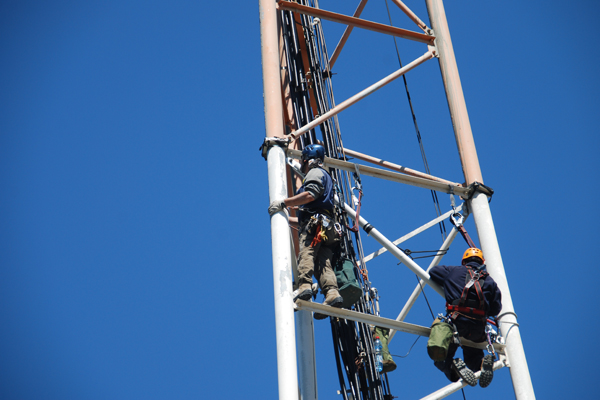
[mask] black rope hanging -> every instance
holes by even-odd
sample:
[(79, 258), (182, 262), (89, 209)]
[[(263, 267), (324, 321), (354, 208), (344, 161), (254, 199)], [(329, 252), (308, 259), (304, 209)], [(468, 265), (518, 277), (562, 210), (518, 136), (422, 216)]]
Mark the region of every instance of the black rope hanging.
[[(431, 175), (422, 139), (414, 109), (410, 95), (407, 82), (406, 75), (402, 75), (402, 76), (414, 126), (425, 170), (427, 174)], [(431, 190), (432, 199), (433, 201), (437, 216), (443, 215), (442, 214), (437, 194), (434, 190)], [(397, 41), (395, 35), (393, 38), (398, 61), (401, 69), (403, 66), (399, 52)], [(440, 232), (444, 241), (447, 236), (445, 225), (442, 220), (439, 224)], [(388, 1), (385, 0), (386, 7), (390, 24), (390, 26), (393, 26), (391, 15), (389, 8)]]

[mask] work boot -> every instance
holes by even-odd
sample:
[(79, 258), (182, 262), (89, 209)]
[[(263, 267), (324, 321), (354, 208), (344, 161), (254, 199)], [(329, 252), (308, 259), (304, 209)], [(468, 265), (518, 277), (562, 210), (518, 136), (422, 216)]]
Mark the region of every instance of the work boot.
[(392, 360), (384, 360), (383, 363), (383, 367), (381, 373), (386, 373), (394, 371), (397, 367), (396, 363)]
[(452, 363), (452, 367), (456, 372), (463, 380), (465, 382), (471, 386), (477, 386), (477, 380), (473, 372), (466, 365), (460, 358), (455, 358)]
[(493, 368), (494, 360), (493, 355), (489, 354), (483, 358), (480, 377), (479, 380), (479, 385), (483, 388), (488, 387), (491, 382), (493, 378)]
[(294, 299), (294, 301), (298, 300), (299, 299), (307, 301), (312, 297), (313, 293), (311, 284), (307, 283), (301, 284), (298, 290), (298, 293)]
[[(341, 308), (343, 303), (343, 299), (340, 295), (337, 289), (329, 289), (326, 295), (323, 305), (326, 305), (337, 308)], [(315, 313), (314, 316), (315, 319), (320, 320), (324, 319), (328, 316), (323, 314)]]
[(343, 303), (343, 299), (339, 293), (337, 289), (330, 289), (327, 293), (325, 298), (324, 305), (328, 305), (337, 308), (341, 308)]
[(382, 347), (383, 364), (381, 374), (386, 373), (394, 371), (397, 367), (389, 351), (389, 346), (388, 348), (389, 340), (389, 329), (387, 328), (375, 327), (371, 329), (374, 336), (379, 336)]

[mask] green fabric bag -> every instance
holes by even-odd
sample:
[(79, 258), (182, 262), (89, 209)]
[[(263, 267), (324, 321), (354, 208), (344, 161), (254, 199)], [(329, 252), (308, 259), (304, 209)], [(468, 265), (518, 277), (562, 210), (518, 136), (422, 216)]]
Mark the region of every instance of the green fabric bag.
[(435, 361), (442, 361), (446, 359), (449, 346), (453, 338), (453, 330), (450, 324), (442, 322), (437, 318), (432, 325), (427, 347), (427, 351), (430, 358)]
[(354, 263), (348, 259), (341, 259), (336, 263), (335, 270), (339, 294), (343, 297), (343, 308), (349, 308), (357, 302), (361, 297), (363, 293), (362, 289), (359, 284), (354, 271)]
[(396, 364), (393, 359), (392, 355), (390, 354), (388, 345), (389, 341), (389, 329), (387, 328), (375, 327), (373, 331), (373, 337), (378, 336), (382, 345), (382, 349), (383, 367), (381, 373), (385, 373), (390, 372), (396, 369)]

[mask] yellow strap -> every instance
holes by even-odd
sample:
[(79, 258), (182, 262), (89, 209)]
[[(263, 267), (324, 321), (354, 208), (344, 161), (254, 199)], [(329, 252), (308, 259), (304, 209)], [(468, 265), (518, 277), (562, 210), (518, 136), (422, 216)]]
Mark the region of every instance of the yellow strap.
[(321, 240), (326, 241), (327, 241), (326, 230), (322, 229), (321, 229), (319, 233), (319, 235), (321, 239)]

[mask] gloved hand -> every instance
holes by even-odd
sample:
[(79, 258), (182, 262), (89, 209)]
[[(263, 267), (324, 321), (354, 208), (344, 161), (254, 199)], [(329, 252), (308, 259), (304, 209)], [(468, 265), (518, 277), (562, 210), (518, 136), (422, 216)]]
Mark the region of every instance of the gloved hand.
[(286, 207), (283, 201), (284, 200), (277, 200), (272, 202), (271, 202), (268, 208), (268, 212), (270, 216), (280, 211)]

